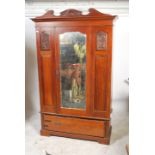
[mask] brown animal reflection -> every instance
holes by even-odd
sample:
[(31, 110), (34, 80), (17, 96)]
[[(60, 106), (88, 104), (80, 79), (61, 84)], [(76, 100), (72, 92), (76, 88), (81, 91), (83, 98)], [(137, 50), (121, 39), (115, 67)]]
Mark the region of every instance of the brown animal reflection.
[[(61, 71), (61, 76), (65, 78), (66, 78), (65, 81), (66, 83), (71, 83), (69, 84), (70, 86), (69, 91), (66, 93), (69, 93), (64, 95), (68, 96), (69, 101), (72, 102), (76, 103), (81, 102), (84, 98), (82, 90), (82, 79), (81, 75), (84, 70), (85, 70), (85, 66), (80, 64), (67, 64), (66, 67), (67, 69)], [(67, 79), (67, 82), (66, 81)]]

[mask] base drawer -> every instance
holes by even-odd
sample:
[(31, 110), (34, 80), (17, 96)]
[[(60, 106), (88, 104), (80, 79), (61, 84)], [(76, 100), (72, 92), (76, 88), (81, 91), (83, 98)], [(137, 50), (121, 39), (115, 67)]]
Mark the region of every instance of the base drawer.
[(43, 115), (43, 128), (47, 130), (51, 130), (56, 131), (69, 133), (78, 134), (90, 135), (95, 136), (104, 137), (105, 135), (105, 126), (104, 121), (92, 120), (83, 119), (77, 118), (61, 117), (59, 116), (47, 115)]

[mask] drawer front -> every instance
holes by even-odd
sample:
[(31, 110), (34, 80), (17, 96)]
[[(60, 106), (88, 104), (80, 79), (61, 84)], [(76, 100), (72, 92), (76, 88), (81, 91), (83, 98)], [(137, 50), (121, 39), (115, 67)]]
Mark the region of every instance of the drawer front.
[(91, 120), (75, 118), (63, 117), (47, 115), (44, 115), (43, 118), (43, 125), (44, 129), (50, 130), (63, 132), (77, 134), (81, 134), (95, 136), (104, 137), (105, 135), (105, 126), (103, 121)]

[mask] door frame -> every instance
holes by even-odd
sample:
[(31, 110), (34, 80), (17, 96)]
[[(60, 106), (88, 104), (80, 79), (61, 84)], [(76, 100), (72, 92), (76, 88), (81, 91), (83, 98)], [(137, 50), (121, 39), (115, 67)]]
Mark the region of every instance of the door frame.
[[(90, 87), (91, 83), (91, 66), (92, 56), (92, 52), (90, 46), (91, 48), (91, 31), (90, 27), (80, 27), (72, 26), (68, 27), (63, 26), (65, 27), (60, 26), (62, 27), (56, 27), (55, 30), (55, 50), (56, 74), (56, 83), (57, 105), (57, 113), (61, 114), (65, 114), (79, 116), (91, 116), (90, 110), (91, 104), (91, 91)], [(67, 108), (61, 106), (61, 99), (60, 90), (61, 92), (60, 85), (60, 52), (59, 39), (59, 35), (66, 32), (80, 32), (86, 34), (86, 54), (86, 107), (85, 109)]]

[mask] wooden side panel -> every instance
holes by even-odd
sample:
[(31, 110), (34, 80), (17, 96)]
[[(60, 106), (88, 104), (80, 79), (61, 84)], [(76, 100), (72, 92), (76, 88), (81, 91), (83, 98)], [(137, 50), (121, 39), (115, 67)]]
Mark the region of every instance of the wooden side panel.
[(37, 38), (37, 50), (38, 62), (39, 80), (40, 96), (40, 100), (41, 112), (56, 112), (56, 100), (55, 77), (55, 59), (54, 40), (54, 30), (51, 26), (50, 28), (46, 27), (42, 27), (38, 26), (36, 30)]
[(95, 93), (94, 102), (95, 102), (94, 106), (94, 110), (97, 111), (106, 111), (106, 85), (107, 81), (106, 79), (107, 71), (107, 56), (101, 56), (97, 55), (95, 58)]
[(111, 89), (111, 73), (112, 47), (112, 27), (110, 26), (102, 26), (100, 27), (93, 27), (92, 30), (92, 40), (93, 44), (92, 45), (93, 57), (92, 68), (93, 76), (92, 85), (92, 89), (93, 103), (91, 107), (92, 115), (95, 117), (100, 117), (110, 119), (110, 109)]
[(79, 134), (83, 135), (84, 134), (88, 135), (104, 137), (105, 135), (105, 128), (104, 121), (92, 120), (83, 119), (75, 118), (63, 117), (47, 115), (44, 115), (43, 120), (44, 124), (43, 125), (44, 129), (56, 131), (70, 133)]
[(51, 56), (49, 55), (42, 55), (42, 70), (43, 82), (44, 98), (44, 104), (47, 105), (53, 105), (52, 94), (53, 93), (52, 90), (52, 86), (51, 75), (52, 77), (51, 72)]

